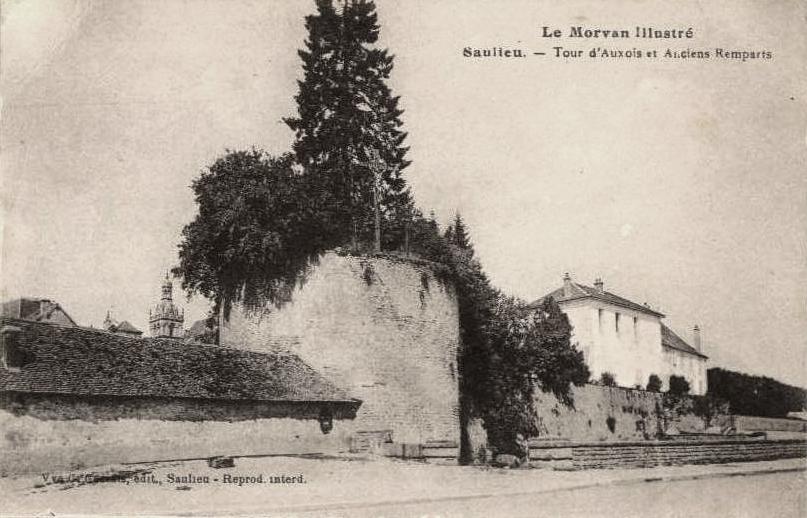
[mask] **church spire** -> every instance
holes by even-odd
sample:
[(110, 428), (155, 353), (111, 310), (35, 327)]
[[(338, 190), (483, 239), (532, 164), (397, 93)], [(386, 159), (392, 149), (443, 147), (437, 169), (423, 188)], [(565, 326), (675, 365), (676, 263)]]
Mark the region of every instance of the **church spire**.
[(172, 301), (172, 283), (169, 277), (168, 273), (166, 273), (165, 278), (162, 285), (162, 295), (161, 300), (168, 301)]
[(173, 288), (173, 284), (167, 272), (161, 288), (161, 298), (149, 315), (150, 332), (153, 337), (164, 338), (183, 338), (184, 334), (184, 311), (175, 305), (172, 300)]

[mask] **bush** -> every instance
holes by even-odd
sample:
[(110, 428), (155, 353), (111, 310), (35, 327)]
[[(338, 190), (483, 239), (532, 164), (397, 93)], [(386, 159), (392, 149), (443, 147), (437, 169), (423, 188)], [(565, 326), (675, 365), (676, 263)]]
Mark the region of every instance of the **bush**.
[(668, 393), (672, 395), (683, 395), (688, 394), (690, 390), (690, 386), (688, 382), (684, 377), (675, 375), (671, 375), (669, 379), (669, 386)]
[(807, 391), (801, 388), (785, 384), (769, 377), (757, 376), (716, 368), (708, 369), (708, 396), (729, 402), (731, 413), (743, 415), (767, 417), (786, 417), (788, 412), (803, 410), (807, 405)]
[(480, 384), (484, 390), (475, 402), (481, 412), (489, 442), (499, 454), (511, 454), (523, 459), (528, 454), (527, 439), (538, 435), (536, 410), (534, 406), (535, 389), (552, 393), (565, 405), (573, 405), (571, 385), (581, 386), (588, 380), (590, 373), (584, 361), (583, 354), (570, 343), (571, 327), (566, 316), (554, 300), (549, 297), (535, 308), (509, 297), (499, 297), (485, 328), (485, 336), (490, 347), (487, 351), (489, 360), (485, 362), (488, 369)]
[(708, 395), (706, 396), (693, 396), (693, 412), (696, 416), (704, 418), (708, 427), (714, 425), (713, 420), (717, 417), (730, 414), (728, 401), (725, 401)]
[(646, 389), (649, 391), (660, 392), (662, 387), (662, 382), (659, 376), (655, 374), (651, 374), (649, 377)]
[(600, 385), (612, 387), (616, 386), (616, 383), (614, 374), (606, 371), (601, 374), (599, 381)]

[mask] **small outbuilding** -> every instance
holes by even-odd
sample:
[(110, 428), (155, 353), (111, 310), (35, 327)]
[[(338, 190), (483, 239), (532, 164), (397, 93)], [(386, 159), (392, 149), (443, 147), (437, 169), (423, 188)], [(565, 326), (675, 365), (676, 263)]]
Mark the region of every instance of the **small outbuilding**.
[[(264, 353), (168, 339), (138, 338), (92, 329), (2, 318), (0, 327), (0, 426), (8, 431), (0, 444), (0, 456), (11, 458), (20, 453), (22, 463), (36, 448), (77, 443), (129, 443), (139, 458), (149, 458), (148, 448), (159, 445), (162, 452), (155, 451), (150, 457), (226, 454), (248, 452), (298, 453), (325, 448), (321, 440), (330, 433), (335, 420), (353, 420), (361, 403), (323, 377), (294, 354), (281, 352)], [(131, 450), (109, 458), (104, 461), (132, 461)], [(229, 423), (230, 427), (202, 426), (206, 423)], [(244, 436), (257, 440), (262, 435), (259, 443), (249, 445)], [(187, 433), (199, 436), (190, 443)], [(127, 430), (117, 425), (126, 420)], [(200, 446), (207, 443), (209, 452)], [(241, 430), (237, 423), (246, 423)]]

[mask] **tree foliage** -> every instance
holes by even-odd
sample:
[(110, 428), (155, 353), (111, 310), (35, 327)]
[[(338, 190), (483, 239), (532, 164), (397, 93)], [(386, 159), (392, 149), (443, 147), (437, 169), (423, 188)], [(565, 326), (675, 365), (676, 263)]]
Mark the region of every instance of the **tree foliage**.
[(708, 395), (714, 398), (727, 401), (733, 414), (768, 417), (786, 417), (789, 411), (803, 411), (807, 406), (807, 390), (780, 382), (768, 377), (751, 375), (718, 368), (712, 368), (707, 371), (708, 383)]
[(485, 329), (490, 345), (490, 365), (482, 407), (489, 440), (501, 451), (521, 456), (526, 454), (524, 440), (537, 434), (534, 400), (535, 388), (552, 393), (568, 406), (573, 403), (570, 391), (571, 384), (581, 385), (587, 382), (590, 374), (581, 352), (570, 344), (571, 328), (567, 317), (551, 297), (543, 300), (538, 307), (532, 307), (510, 297), (500, 297), (491, 320)]
[(179, 252), (179, 264), (172, 272), (181, 277), (183, 289), (200, 294), (214, 302), (217, 309), (222, 305), (227, 312), (232, 302), (242, 302), (248, 307), (256, 308), (265, 306), (268, 301), (280, 302), (286, 299), (310, 261), (333, 242), (328, 238), (328, 221), (308, 194), (304, 178), (293, 172), (291, 155), (273, 157), (254, 149), (249, 151), (230, 151), (216, 160), (192, 185), (198, 207), (198, 215), (183, 229)]
[(684, 395), (689, 393), (690, 389), (690, 385), (688, 381), (683, 376), (675, 375), (671, 375), (669, 379), (669, 384), (668, 393), (674, 396), (679, 396)]
[(650, 374), (646, 388), (646, 390), (656, 392), (660, 392), (662, 387), (662, 380), (658, 375), (654, 374)]
[(606, 371), (601, 373), (601, 375), (599, 379), (599, 383), (604, 386), (612, 387), (616, 386), (616, 382), (614, 374)]
[(374, 2), (367, 0), (345, 0), (336, 7), (332, 0), (317, 0), (317, 13), (306, 17), (305, 23), (308, 34), (304, 49), (298, 52), (303, 62), (304, 78), (298, 82), (299, 90), (295, 98), (298, 109), (297, 116), (284, 119), (296, 136), (293, 147), (296, 158), (317, 184), (320, 190), (333, 196), (335, 212), (333, 216), (342, 230), (352, 236), (354, 242), (363, 238), (367, 242), (372, 230), (374, 175), (369, 166), (370, 150), (376, 151), (384, 166), (378, 180), (380, 207), (388, 232), (400, 234), (412, 210), (410, 195), (401, 173), (410, 163), (405, 157), (408, 148), (403, 145), (407, 133), (403, 131), (398, 97), (394, 96), (386, 83), (393, 68), (393, 56), (385, 49), (376, 48), (379, 30)]
[[(414, 207), (402, 172), (408, 164), (398, 101), (386, 84), (394, 60), (385, 49), (376, 48), (379, 27), (372, 0), (344, 0), (339, 11), (330, 0), (317, 0), (317, 13), (306, 18), (307, 47), (299, 52), (305, 73), (296, 98), (299, 115), (284, 120), (295, 133), (294, 154), (272, 157), (258, 150), (229, 152), (216, 160), (192, 185), (200, 212), (184, 229), (175, 274), (182, 278), (184, 290), (206, 296), (227, 314), (232, 303), (241, 302), (249, 309), (262, 309), (269, 302), (282, 303), (322, 252), (351, 242), (355, 250), (372, 235), (373, 193), (377, 185), (382, 228), (382, 249), (404, 249), (432, 262), (438, 277), (450, 281), (457, 294), (461, 346), (458, 353), (462, 434), (470, 416), (482, 417), (492, 445), (501, 453), (524, 454), (523, 440), (537, 433), (533, 397), (536, 388), (553, 393), (570, 405), (570, 384), (584, 384), (590, 375), (580, 352), (570, 344), (571, 325), (554, 300), (548, 298), (535, 308), (502, 294), (491, 285), (474, 251), (468, 230), (459, 213), (443, 234), (433, 214), (426, 218)], [(367, 163), (377, 151), (383, 166), (377, 182)], [(366, 271), (366, 282), (372, 282), (372, 272)], [(467, 460), (467, 441), (463, 441), (464, 455)]]
[[(443, 235), (442, 255), (435, 258), (450, 266), (452, 280), (457, 290), (459, 312), (461, 347), (459, 359), (461, 420), (465, 421), (472, 416), (481, 417), (488, 434), (488, 441), (498, 452), (524, 456), (524, 440), (537, 434), (534, 401), (535, 388), (552, 393), (566, 404), (572, 404), (570, 384), (584, 385), (590, 375), (582, 354), (570, 344), (571, 325), (555, 301), (548, 297), (537, 307), (532, 307), (493, 288), (476, 257), (467, 229), (458, 213)], [(466, 461), (468, 452), (461, 443), (462, 455)]]

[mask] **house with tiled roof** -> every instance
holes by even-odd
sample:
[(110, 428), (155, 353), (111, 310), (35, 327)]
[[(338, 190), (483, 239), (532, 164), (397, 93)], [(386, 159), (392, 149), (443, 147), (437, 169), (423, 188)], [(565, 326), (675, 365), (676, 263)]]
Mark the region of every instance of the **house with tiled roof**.
[(126, 320), (118, 322), (111, 317), (111, 313), (108, 311), (106, 317), (103, 323), (103, 328), (107, 331), (113, 333), (136, 337), (140, 336), (144, 333)]
[(693, 346), (687, 342), (666, 325), (661, 324), (663, 364), (665, 368), (662, 378), (668, 380), (671, 375), (683, 376), (689, 383), (692, 392), (696, 394), (705, 394), (707, 387), (707, 377), (706, 373), (708, 357), (703, 353), (699, 326), (695, 325), (693, 329)]
[(33, 321), (53, 323), (65, 326), (76, 326), (76, 323), (58, 303), (48, 299), (43, 299), (26, 297), (16, 299), (2, 303), (0, 307), (0, 316)]
[(102, 330), (7, 318), (0, 319), (0, 427), (5, 433), (0, 439), (0, 474), (116, 463), (204, 457), (226, 454), (292, 454), (343, 451), (349, 449), (351, 425), (362, 402), (324, 377), (295, 354), (279, 350), (264, 353), (171, 339), (141, 338)]
[(665, 315), (645, 304), (640, 304), (605, 290), (603, 281), (598, 279), (590, 286), (575, 282), (567, 272), (564, 276), (562, 286), (534, 302), (538, 305), (546, 296), (555, 299), (568, 317), (573, 328), (573, 341), (583, 353), (595, 381), (605, 372), (612, 374), (618, 385), (629, 387), (645, 387), (651, 374), (656, 374), (661, 380), (665, 389), (668, 385), (670, 376), (677, 375), (687, 378), (693, 394), (706, 394), (706, 357), (701, 350), (699, 329), (695, 327), (694, 347), (661, 322)]
[[(151, 408), (148, 415), (153, 418), (161, 402), (172, 401), (170, 409), (160, 414), (160, 419), (184, 419), (198, 412), (194, 418), (205, 419), (204, 406), (211, 404), (228, 419), (271, 417), (288, 417), (318, 419), (322, 415), (329, 415), (336, 419), (351, 419), (361, 403), (325, 379), (294, 354), (281, 352), (263, 353), (167, 339), (145, 339), (113, 334), (106, 331), (3, 318), (0, 323), (0, 392), (17, 403), (31, 402), (57, 397), (64, 401), (81, 402), (92, 406), (103, 400), (103, 409), (98, 405), (99, 416), (114, 415), (116, 405), (129, 406), (134, 402)], [(69, 415), (71, 405), (65, 405), (62, 411)], [(23, 404), (18, 410), (36, 406)]]

